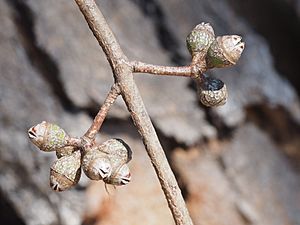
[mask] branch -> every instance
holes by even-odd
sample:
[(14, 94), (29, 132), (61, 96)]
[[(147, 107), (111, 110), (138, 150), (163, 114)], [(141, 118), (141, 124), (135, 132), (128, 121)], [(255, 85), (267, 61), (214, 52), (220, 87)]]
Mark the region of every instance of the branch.
[(192, 67), (190, 66), (172, 67), (174, 66), (159, 66), (145, 63), (137, 61), (132, 61), (131, 64), (133, 68), (133, 72), (136, 73), (148, 73), (156, 75), (164, 75), (179, 76), (190, 77), (193, 75), (192, 72)]
[(141, 136), (148, 154), (154, 167), (167, 200), (170, 209), (174, 218), (176, 225), (191, 225), (192, 222), (174, 175), (169, 165), (166, 157), (150, 119), (146, 110), (140, 94), (133, 79), (132, 68), (127, 58), (124, 54), (106, 22), (102, 14), (93, 0), (75, 0), (78, 5), (94, 35), (105, 53), (114, 74), (115, 82), (119, 85), (122, 96), (132, 117), (133, 121)]
[(85, 137), (91, 140), (95, 139), (95, 136), (98, 132), (101, 127), (103, 122), (105, 119), (110, 108), (113, 104), (117, 98), (120, 94), (120, 88), (117, 86), (119, 85), (114, 84), (108, 94), (101, 108), (98, 113), (94, 119), (93, 123), (84, 135), (84, 137)]

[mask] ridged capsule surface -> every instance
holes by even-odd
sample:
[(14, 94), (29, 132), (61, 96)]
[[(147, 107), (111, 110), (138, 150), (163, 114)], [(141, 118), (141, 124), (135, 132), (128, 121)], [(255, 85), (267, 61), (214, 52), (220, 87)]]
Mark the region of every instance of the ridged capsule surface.
[(80, 151), (75, 151), (77, 152), (74, 152), (70, 155), (64, 156), (55, 161), (51, 167), (50, 172), (50, 185), (53, 190), (58, 191), (63, 191), (68, 189), (77, 184), (80, 178), (81, 172), (81, 155)]
[(131, 180), (131, 176), (129, 168), (127, 164), (124, 164), (115, 170), (114, 173), (110, 174), (112, 175), (104, 179), (104, 182), (108, 184), (119, 186), (128, 184)]
[(236, 64), (240, 57), (245, 47), (245, 43), (241, 41), (242, 39), (240, 36), (236, 35), (224, 35), (226, 36), (221, 36), (216, 38), (212, 43), (209, 48), (207, 52), (206, 59), (206, 61), (208, 68), (215, 68), (213, 67), (219, 68), (228, 67)]
[(198, 24), (189, 34), (186, 39), (186, 41), (187, 47), (191, 55), (193, 55), (199, 52), (201, 52), (206, 53), (209, 47), (213, 41), (214, 41), (215, 37), (213, 29), (209, 23), (200, 23), (202, 24)]
[(226, 86), (221, 80), (215, 78), (204, 76), (203, 80), (199, 81), (197, 85), (198, 87), (198, 95), (200, 100), (203, 105), (210, 107), (214, 107), (223, 105), (227, 102), (228, 94)]
[(84, 153), (82, 166), (85, 173), (90, 179), (95, 180), (102, 180), (106, 183), (116, 185), (124, 185), (129, 182), (131, 177), (129, 169), (127, 164), (131, 159), (132, 155), (132, 151), (129, 147), (123, 140), (114, 138), (115, 139), (110, 139), (102, 143), (102, 144), (89, 149)]
[(114, 138), (108, 140), (103, 143), (97, 148), (99, 151), (107, 154), (111, 161), (112, 167), (114, 168), (129, 162), (131, 160), (132, 156), (132, 152), (129, 146), (121, 139)]
[(110, 159), (106, 153), (102, 152), (97, 149), (93, 149), (93, 150), (90, 149), (85, 152), (82, 161), (82, 167), (84, 172), (87, 176), (88, 177), (93, 180), (101, 180), (111, 175), (112, 171), (112, 167)]
[(55, 151), (56, 149), (64, 147), (68, 138), (68, 136), (64, 130), (57, 125), (44, 121), (32, 127), (28, 130), (28, 135), (33, 144), (37, 146), (40, 150), (48, 152), (51, 151)]

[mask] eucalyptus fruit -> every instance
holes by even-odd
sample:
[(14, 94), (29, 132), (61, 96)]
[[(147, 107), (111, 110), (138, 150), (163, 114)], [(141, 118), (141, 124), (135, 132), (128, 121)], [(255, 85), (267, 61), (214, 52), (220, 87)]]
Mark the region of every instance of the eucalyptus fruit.
[(53, 151), (54, 151), (65, 146), (67, 141), (69, 137), (64, 130), (57, 125), (44, 121), (32, 127), (28, 130), (28, 135), (33, 144), (37, 146), (40, 150), (48, 152)]
[(209, 107), (212, 107), (224, 105), (226, 103), (228, 96), (226, 85), (220, 80), (215, 78), (204, 75), (202, 79), (197, 81), (198, 93), (199, 98), (202, 104)]
[(242, 39), (240, 36), (236, 35), (224, 35), (226, 36), (221, 36), (216, 38), (211, 44), (207, 52), (206, 59), (207, 67), (210, 68), (215, 68), (213, 67), (219, 68), (228, 67), (236, 64), (240, 57), (244, 49), (245, 45), (245, 43), (241, 41)]
[(196, 54), (197, 53), (202, 52), (205, 54), (213, 41), (214, 41), (215, 37), (214, 31), (210, 24), (208, 23), (201, 23), (196, 26), (187, 37), (186, 40), (187, 47), (189, 51), (192, 56)]
[(127, 164), (124, 164), (117, 168), (114, 173), (110, 174), (112, 175), (108, 177), (103, 180), (105, 183), (118, 186), (124, 185), (128, 184), (131, 180), (131, 176), (129, 168)]
[(80, 151), (76, 151), (71, 154), (72, 155), (67, 155), (60, 158), (53, 163), (50, 170), (50, 184), (51, 188), (55, 191), (63, 191), (68, 189), (77, 184), (80, 178), (81, 174), (81, 155)]
[(104, 142), (96, 148), (100, 151), (107, 154), (111, 159), (111, 160), (116, 161), (117, 164), (122, 164), (126, 163), (130, 161), (132, 156), (132, 152), (130, 148), (122, 139), (114, 138), (112, 139), (110, 139)]
[(104, 179), (103, 180), (105, 183), (119, 186), (120, 185), (125, 185), (129, 183), (131, 179), (131, 176), (129, 168), (127, 164), (131, 159), (132, 157), (132, 152), (130, 148), (123, 140), (119, 139), (111, 139), (101, 144), (98, 149), (103, 152), (108, 153), (108, 157), (110, 158), (112, 169), (111, 175)]
[(111, 139), (106, 141), (100, 145), (90, 149), (86, 150), (83, 157), (82, 164), (83, 170), (88, 177), (93, 180), (103, 180), (104, 182), (119, 185), (126, 184), (126, 179), (130, 178), (130, 174), (128, 166), (126, 165), (131, 159), (131, 150), (127, 144), (123, 140), (119, 139)]
[(85, 174), (92, 180), (102, 180), (106, 178), (111, 175), (112, 171), (112, 167), (111, 162), (107, 154), (102, 152), (97, 149), (88, 149), (84, 154), (82, 162), (82, 167)]

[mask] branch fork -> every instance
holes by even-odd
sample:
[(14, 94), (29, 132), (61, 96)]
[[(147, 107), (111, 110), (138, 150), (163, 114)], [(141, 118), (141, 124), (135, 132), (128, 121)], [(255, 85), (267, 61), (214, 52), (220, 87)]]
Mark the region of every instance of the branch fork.
[(244, 44), (240, 36), (234, 35), (215, 37), (213, 29), (208, 23), (202, 23), (196, 26), (186, 38), (187, 47), (192, 57), (191, 64), (186, 66), (159, 66), (137, 61), (129, 61), (126, 57), (94, 0), (75, 0), (95, 37), (104, 51), (112, 69), (115, 81), (103, 104), (90, 127), (81, 138), (71, 137), (58, 126), (45, 121), (29, 129), (28, 134), (32, 142), (43, 151), (56, 151), (58, 159), (51, 167), (50, 180), (51, 187), (57, 191), (65, 190), (76, 184), (80, 177), (81, 167), (89, 178), (95, 180), (102, 180), (106, 183), (116, 185), (125, 185), (130, 181), (131, 175), (127, 164), (131, 159), (131, 150), (125, 142), (119, 139), (111, 139), (101, 144), (97, 144), (95, 138), (101, 127), (111, 107), (119, 95), (121, 95), (136, 127), (141, 136), (147, 152), (153, 165), (173, 216), (176, 225), (189, 225), (193, 224), (174, 175), (169, 165), (154, 128), (133, 78), (133, 73), (146, 73), (163, 76), (178, 76), (194, 78), (198, 88), (198, 95), (202, 103), (207, 106), (217, 106), (225, 104), (227, 97), (226, 85), (220, 80), (208, 76), (204, 74), (208, 69), (227, 67), (236, 64), (244, 48)]

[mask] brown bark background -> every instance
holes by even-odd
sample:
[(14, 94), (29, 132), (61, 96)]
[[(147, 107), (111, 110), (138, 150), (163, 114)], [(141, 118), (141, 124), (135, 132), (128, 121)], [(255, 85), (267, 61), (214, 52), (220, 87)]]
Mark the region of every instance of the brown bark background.
[[(211, 74), (223, 80), (228, 85), (229, 101), (225, 106), (215, 109), (204, 108), (198, 103), (193, 82), (189, 79), (177, 77), (160, 77), (148, 75), (136, 75), (136, 81), (186, 200), (194, 224), (223, 225), (229, 224), (240, 225), (265, 225), (300, 224), (300, 106), (299, 102), (300, 82), (298, 66), (300, 46), (299, 1), (275, 0), (270, 4), (267, 0), (245, 2), (209, 0), (97, 0), (98, 4), (129, 59), (161, 65), (184, 65), (191, 60), (185, 45), (185, 37), (195, 25), (203, 21), (212, 23), (217, 35), (232, 34), (242, 35), (246, 43), (246, 48), (237, 66), (229, 69), (212, 70)], [(126, 140), (133, 150), (133, 159), (130, 165), (133, 177), (131, 184), (106, 193), (103, 182), (90, 182), (85, 176), (74, 190), (55, 194), (48, 185), (49, 167), (56, 156), (38, 151), (28, 140), (26, 132), (29, 127), (44, 120), (55, 122), (75, 136), (80, 136), (86, 131), (112, 84), (112, 74), (106, 59), (74, 2), (66, 0), (0, 0), (0, 195), (0, 224), (98, 224), (173, 224), (172, 218), (155, 174), (141, 141), (130, 119), (123, 102), (117, 101), (104, 124), (98, 139), (103, 141), (114, 136)]]

